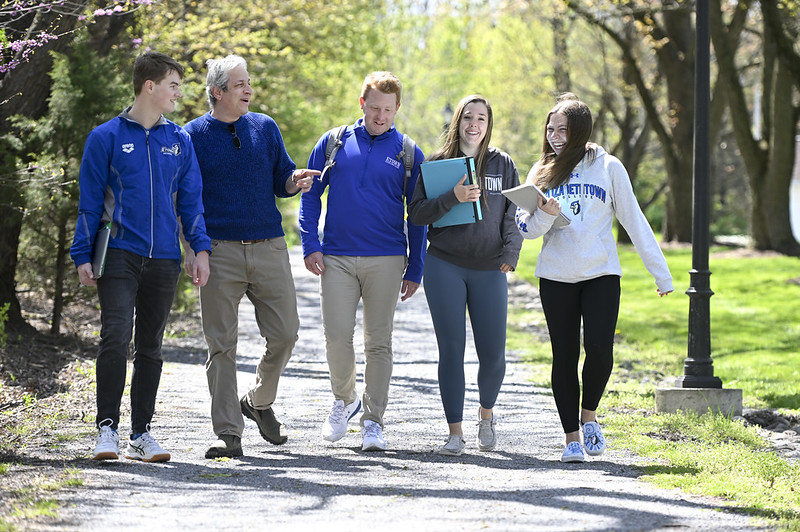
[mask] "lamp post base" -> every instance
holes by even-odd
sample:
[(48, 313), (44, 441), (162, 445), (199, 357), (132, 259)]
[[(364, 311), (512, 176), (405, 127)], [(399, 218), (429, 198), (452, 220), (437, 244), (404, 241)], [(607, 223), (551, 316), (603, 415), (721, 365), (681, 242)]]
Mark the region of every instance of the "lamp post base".
[(660, 413), (674, 413), (678, 411), (693, 411), (701, 415), (710, 411), (723, 414), (728, 417), (738, 416), (742, 415), (742, 389), (665, 387), (655, 389), (656, 411)]

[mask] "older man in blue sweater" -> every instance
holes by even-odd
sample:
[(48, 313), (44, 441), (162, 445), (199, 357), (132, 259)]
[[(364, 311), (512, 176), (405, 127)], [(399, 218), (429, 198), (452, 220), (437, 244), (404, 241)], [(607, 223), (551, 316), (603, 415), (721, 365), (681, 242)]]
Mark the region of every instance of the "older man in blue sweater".
[[(203, 197), (208, 235), (212, 238), (211, 274), (207, 285), (199, 290), (204, 333), (208, 346), (206, 372), (211, 398), (212, 427), (218, 438), (206, 451), (206, 458), (242, 456), (241, 437), (244, 427), (242, 414), (255, 421), (263, 438), (276, 446), (287, 441), (285, 429), (275, 416), (271, 406), (276, 398), (279, 378), (291, 355), (299, 327), (295, 289), (280, 215), (275, 197), (288, 197), (309, 189), (317, 172), (297, 168), (286, 151), (280, 131), (272, 118), (264, 114), (248, 112), (253, 93), (245, 59), (233, 55), (217, 60), (209, 60), (206, 89), (211, 111), (185, 125), (196, 148), (203, 181)], [(255, 385), (240, 399), (237, 392), (236, 365), (238, 306), (244, 295), (253, 303), (260, 334), (266, 339), (266, 348), (257, 368)]]

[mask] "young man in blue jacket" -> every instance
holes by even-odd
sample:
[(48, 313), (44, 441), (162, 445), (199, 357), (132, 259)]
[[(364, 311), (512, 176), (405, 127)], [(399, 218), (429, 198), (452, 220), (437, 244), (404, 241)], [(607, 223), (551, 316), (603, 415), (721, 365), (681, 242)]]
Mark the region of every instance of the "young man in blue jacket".
[[(345, 129), (334, 163), (302, 198), (299, 219), (306, 269), (321, 277), (321, 305), (332, 391), (335, 398), (331, 412), (322, 427), (323, 439), (334, 442), (345, 436), (348, 421), (358, 412), (362, 404), (356, 393), (356, 366), (353, 338), (357, 305), (362, 300), (366, 367), (364, 373), (365, 389), (363, 395), (362, 451), (386, 450), (386, 443), (382, 431), (393, 362), (391, 339), (398, 291), (403, 302), (416, 292), (422, 277), (426, 229), (406, 221), (406, 199), (412, 196), (423, 157), (422, 151), (416, 148), (412, 176), (406, 183), (403, 159), (397, 156), (404, 150), (403, 135), (394, 128), (394, 118), (400, 106), (402, 84), (391, 72), (373, 72), (365, 78), (359, 102), (364, 117)], [(328, 134), (317, 141), (307, 167), (321, 171), (326, 167)], [(321, 210), (321, 195), (329, 187), (323, 239), (320, 245), (318, 226)]]
[[(191, 274), (195, 286), (203, 286), (209, 277), (208, 257), (211, 242), (205, 231), (200, 172), (191, 141), (186, 132), (162, 115), (174, 111), (176, 100), (181, 97), (182, 65), (164, 54), (149, 51), (136, 59), (133, 72), (134, 104), (118, 116), (94, 129), (87, 138), (79, 176), (79, 211), (71, 253), (82, 285), (97, 287), (101, 313), (100, 343), (96, 364), (97, 425), (99, 432), (92, 460), (117, 459), (119, 454), (118, 426), (127, 365), (128, 346), (133, 336), (134, 343), (131, 388), (131, 433), (125, 458), (152, 462), (167, 461), (171, 457), (149, 433), (162, 368), (161, 345), (180, 270), (181, 254), (179, 235), (181, 225), (186, 240), (197, 255)], [(111, 232), (104, 272), (93, 272), (91, 258), (98, 228), (110, 222)], [(135, 338), (132, 332), (135, 320)]]

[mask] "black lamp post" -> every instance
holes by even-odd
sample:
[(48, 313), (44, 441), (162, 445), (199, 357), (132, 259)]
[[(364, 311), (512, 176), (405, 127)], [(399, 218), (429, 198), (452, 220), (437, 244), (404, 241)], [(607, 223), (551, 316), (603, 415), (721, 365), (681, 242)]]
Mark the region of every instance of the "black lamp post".
[(454, 112), (449, 101), (448, 101), (442, 111), (443, 125), (443, 131), (446, 132), (449, 127), (453, 117)]
[(713, 294), (709, 280), (711, 274), (708, 263), (709, 249), (709, 217), (710, 205), (709, 182), (710, 137), (709, 129), (710, 88), (709, 73), (710, 57), (709, 0), (698, 0), (696, 6), (696, 53), (695, 76), (694, 187), (692, 266), (690, 273), (691, 285), (687, 291), (690, 300), (688, 332), (688, 355), (684, 364), (684, 375), (677, 379), (677, 388), (722, 388), (722, 380), (714, 376), (710, 347), (710, 298)]

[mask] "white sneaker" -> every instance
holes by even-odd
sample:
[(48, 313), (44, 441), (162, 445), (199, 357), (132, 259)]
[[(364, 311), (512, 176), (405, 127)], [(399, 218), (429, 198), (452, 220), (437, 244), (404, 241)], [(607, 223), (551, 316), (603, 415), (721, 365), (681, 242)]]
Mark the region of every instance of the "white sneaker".
[(362, 429), (362, 451), (384, 451), (386, 448), (386, 442), (382, 434), (382, 429), (379, 423), (369, 420), (365, 420)]
[(599, 456), (605, 451), (606, 445), (604, 437), (599, 422), (594, 421), (583, 424), (583, 432), (584, 446), (588, 455), (593, 456)]
[(147, 462), (165, 462), (170, 460), (171, 455), (162, 448), (147, 431), (136, 439), (129, 442), (126, 453), (126, 459), (139, 460)]
[(354, 417), (361, 407), (361, 401), (358, 399), (347, 405), (341, 400), (335, 400), (330, 414), (327, 420), (323, 423), (321, 431), (324, 439), (333, 442), (340, 440), (346, 434), (348, 421)]
[(462, 454), (465, 447), (465, 441), (462, 436), (452, 434), (448, 436), (445, 444), (438, 450), (438, 454), (448, 456), (459, 456)]
[(92, 460), (115, 460), (119, 458), (119, 434), (108, 425), (100, 426), (95, 448), (92, 456)]
[(585, 458), (583, 450), (579, 442), (574, 441), (567, 444), (561, 457), (561, 461), (566, 463), (571, 462), (584, 462)]

